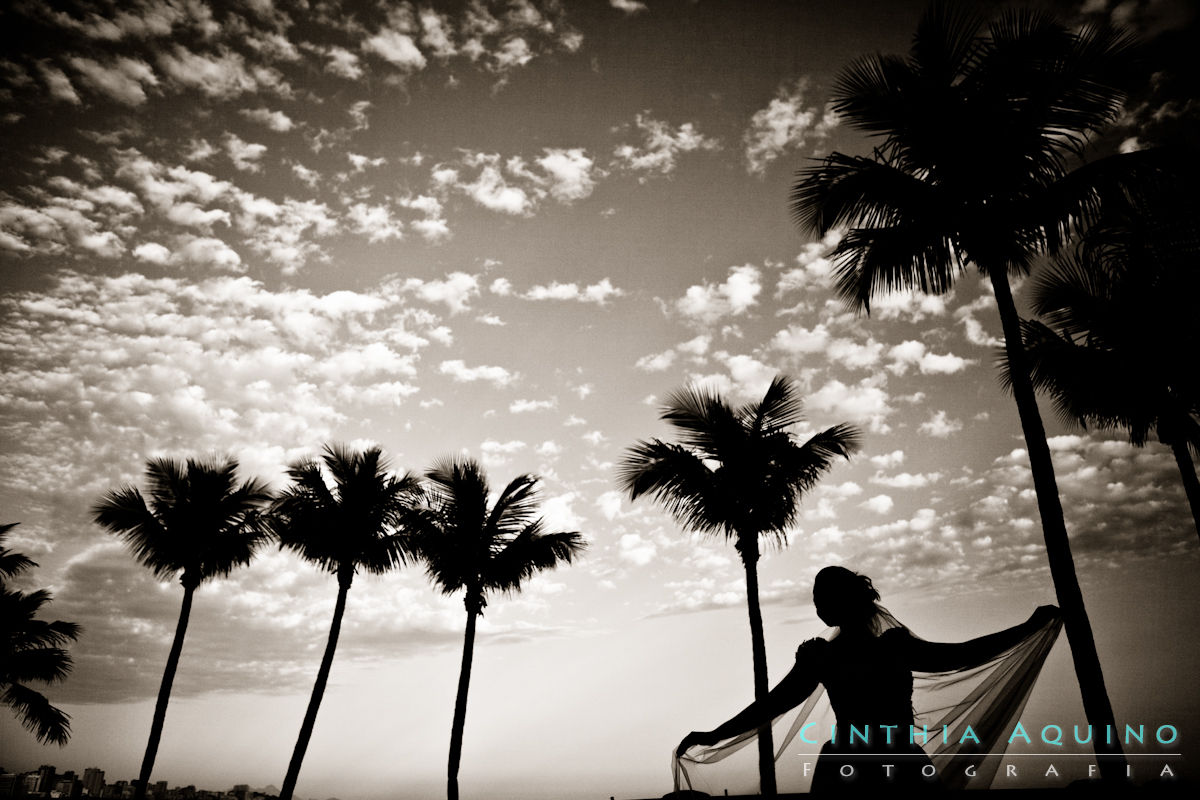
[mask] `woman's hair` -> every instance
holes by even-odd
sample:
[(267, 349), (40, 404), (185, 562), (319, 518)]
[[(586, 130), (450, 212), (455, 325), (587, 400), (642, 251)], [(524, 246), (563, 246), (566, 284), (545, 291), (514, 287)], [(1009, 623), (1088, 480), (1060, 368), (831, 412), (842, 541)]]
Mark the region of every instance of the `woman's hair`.
[(814, 581), (814, 593), (820, 585), (823, 591), (828, 590), (836, 596), (841, 616), (849, 620), (867, 620), (875, 614), (880, 596), (869, 577), (839, 566), (828, 566), (818, 572)]

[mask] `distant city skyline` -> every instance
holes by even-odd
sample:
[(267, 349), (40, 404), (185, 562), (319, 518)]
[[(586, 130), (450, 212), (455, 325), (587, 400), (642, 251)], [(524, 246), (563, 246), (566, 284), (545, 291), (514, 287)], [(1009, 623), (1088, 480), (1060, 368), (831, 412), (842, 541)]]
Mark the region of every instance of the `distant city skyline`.
[[(41, 616), (80, 623), (72, 675), (44, 690), (73, 720), (66, 748), (41, 747), (7, 710), (0, 714), (0, 766), (24, 771), (45, 763), (102, 764), (114, 774), (136, 777), (183, 592), (178, 582), (159, 582), (92, 519), (92, 505), (118, 485), (143, 485), (147, 458), (229, 456), (278, 491), (288, 465), (332, 442), (380, 446), (396, 471), (420, 473), (450, 454), (479, 458), (497, 487), (525, 472), (539, 475), (547, 529), (582, 531), (590, 547), (579, 563), (534, 577), (520, 595), (492, 598), (479, 624), (460, 778), (463, 798), (659, 797), (670, 789), (670, 753), (686, 732), (712, 727), (750, 702), (751, 666), (744, 573), (728, 542), (686, 534), (653, 503), (628, 501), (615, 467), (636, 441), (669, 434), (658, 409), (670, 392), (693, 382), (745, 403), (781, 372), (795, 377), (806, 407), (799, 438), (845, 421), (863, 429), (862, 451), (834, 467), (803, 500), (798, 525), (758, 566), (771, 681), (787, 672), (800, 642), (824, 630), (810, 603), (813, 575), (834, 562), (870, 575), (894, 615), (926, 639), (962, 640), (1015, 624), (1054, 597), (1018, 415), (996, 376), (1001, 329), (988, 283), (971, 273), (945, 295), (893, 294), (858, 316), (837, 297), (831, 254), (841, 232), (813, 241), (796, 227), (787, 202), (797, 173), (833, 151), (866, 155), (875, 143), (828, 107), (838, 72), (864, 52), (907, 53), (926, 0), (722, 3), (681, 0), (150, 0), (17, 3), (0, 8), (0, 144), (0, 523), (17, 523), (7, 545), (40, 563), (14, 585), (54, 593)], [(1172, 452), (1156, 440), (1134, 449), (1119, 432), (1081, 431), (1042, 404), (1074, 556), (1118, 721), (1179, 726), (1185, 776), (1200, 779), (1200, 638), (1200, 551)], [(338, 583), (294, 555), (270, 547), (246, 567), (198, 588), (152, 783), (281, 786), (324, 646)], [(417, 566), (355, 580), (328, 686), (296, 790), (299, 797), (400, 800), (443, 795), (464, 621), (461, 596), (442, 596)], [(1040, 0), (1070, 26), (1113, 21), (1143, 38), (1163, 67), (1088, 158), (1168, 140), (1198, 116), (1184, 76), (1197, 9), (1184, 0)], [(1055, 646), (1025, 712), (1031, 721), (1082, 724), (1082, 710), (1065, 638)], [(1022, 3), (981, 0), (970, 5), (984, 16)]]

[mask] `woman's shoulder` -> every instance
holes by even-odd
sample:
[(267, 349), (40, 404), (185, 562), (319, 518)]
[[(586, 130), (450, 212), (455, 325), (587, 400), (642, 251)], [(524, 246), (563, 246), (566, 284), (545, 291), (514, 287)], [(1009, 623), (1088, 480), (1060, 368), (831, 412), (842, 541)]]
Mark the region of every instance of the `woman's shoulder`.
[(803, 641), (798, 647), (796, 653), (796, 657), (797, 661), (803, 659), (820, 658), (826, 653), (830, 643), (825, 639), (818, 637)]

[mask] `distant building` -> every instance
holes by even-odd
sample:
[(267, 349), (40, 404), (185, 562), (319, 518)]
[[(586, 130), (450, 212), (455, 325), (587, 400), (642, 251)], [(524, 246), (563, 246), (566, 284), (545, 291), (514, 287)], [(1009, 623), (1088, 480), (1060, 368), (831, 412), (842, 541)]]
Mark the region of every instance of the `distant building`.
[(95, 767), (85, 768), (83, 779), (83, 793), (90, 797), (94, 797), (98, 798), (102, 796), (105, 783), (104, 778), (104, 770)]
[(38, 787), (35, 791), (48, 795), (54, 788), (57, 776), (56, 771), (56, 767), (52, 765), (42, 765), (37, 772), (39, 778), (38, 783)]
[(0, 775), (0, 798), (20, 797), (24, 797), (24, 782), (21, 775), (14, 773), (4, 773)]

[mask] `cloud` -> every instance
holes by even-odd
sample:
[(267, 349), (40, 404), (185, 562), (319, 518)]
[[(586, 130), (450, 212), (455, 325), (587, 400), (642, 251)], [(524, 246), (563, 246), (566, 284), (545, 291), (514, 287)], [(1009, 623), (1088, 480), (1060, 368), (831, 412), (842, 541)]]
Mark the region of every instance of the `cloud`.
[(157, 61), (159, 66), (177, 88), (196, 90), (209, 97), (226, 100), (235, 98), (243, 94), (269, 90), (282, 97), (291, 97), (293, 92), (279, 71), (273, 68), (260, 65), (249, 67), (241, 54), (224, 47), (218, 48), (217, 53), (205, 54), (194, 53), (181, 45), (176, 44), (172, 49), (158, 53)]
[(375, 243), (393, 240), (399, 241), (403, 239), (403, 223), (393, 217), (390, 209), (383, 205), (369, 205), (365, 203), (356, 203), (347, 208), (347, 215), (353, 231), (361, 235), (366, 235), (370, 243)]
[(569, 203), (590, 196), (595, 186), (595, 181), (591, 175), (595, 162), (585, 154), (583, 148), (561, 149), (547, 149), (537, 162), (550, 179), (549, 193), (560, 202)]
[(236, 168), (243, 171), (257, 172), (261, 170), (260, 160), (267, 150), (265, 145), (246, 142), (235, 134), (227, 133), (225, 139), (226, 153)]
[(557, 400), (552, 398), (547, 400), (539, 400), (519, 399), (512, 402), (509, 407), (510, 413), (517, 414), (533, 412), (552, 409), (557, 407)]
[(324, 72), (349, 80), (358, 80), (363, 77), (363, 70), (360, 65), (358, 55), (344, 48), (337, 46), (330, 46), (323, 51), (326, 58)]
[(638, 0), (609, 0), (610, 6), (615, 9), (622, 11), (628, 16), (632, 16), (647, 11), (647, 6)]
[(888, 356), (891, 362), (888, 366), (889, 370), (898, 375), (905, 375), (911, 366), (916, 366), (922, 374), (955, 374), (978, 362), (960, 357), (950, 353), (944, 354), (929, 353), (925, 344), (915, 340), (907, 340), (889, 349)]
[(636, 566), (646, 566), (657, 556), (657, 547), (653, 542), (636, 533), (623, 534), (618, 543), (618, 554), (620, 559)]
[(75, 105), (82, 103), (69, 78), (61, 69), (46, 62), (39, 62), (38, 69), (52, 98)]
[(767, 166), (786, 152), (798, 150), (810, 141), (822, 141), (837, 123), (837, 118), (831, 109), (822, 110), (816, 106), (805, 106), (804, 96), (807, 91), (807, 79), (801, 78), (793, 86), (781, 85), (775, 96), (766, 107), (755, 112), (743, 137), (744, 153), (749, 173), (763, 175)]
[(419, 71), (427, 65), (426, 59), (412, 38), (407, 34), (391, 28), (383, 28), (379, 32), (365, 40), (362, 46), (365, 51), (374, 53), (405, 72)]
[(81, 83), (93, 90), (125, 105), (135, 106), (143, 104), (147, 99), (145, 87), (157, 86), (159, 82), (152, 68), (142, 61), (125, 57), (116, 58), (106, 65), (89, 58), (75, 57), (68, 60), (71, 65), (79, 74)]
[(839, 380), (831, 379), (806, 397), (806, 406), (812, 410), (820, 411), (831, 417), (859, 424), (866, 424), (873, 433), (886, 433), (891, 430), (886, 420), (894, 411), (886, 391), (871, 378), (867, 378), (854, 385), (848, 385)]
[(720, 148), (720, 143), (701, 134), (691, 122), (684, 123), (673, 130), (667, 122), (656, 120), (640, 112), (635, 119), (635, 126), (642, 134), (641, 146), (626, 144), (619, 145), (614, 151), (615, 164), (624, 169), (635, 172), (667, 174), (675, 171), (679, 154), (701, 150), (712, 151)]
[(500, 366), (490, 366), (484, 365), (473, 367), (467, 367), (462, 360), (455, 359), (441, 362), (438, 370), (443, 374), (450, 375), (456, 382), (467, 382), (484, 381), (489, 382), (499, 388), (506, 386), (514, 382), (518, 375)]
[(844, 235), (841, 229), (833, 228), (819, 240), (805, 244), (801, 251), (795, 258), (796, 266), (782, 273), (777, 284), (776, 297), (781, 298), (791, 292), (803, 290), (816, 290), (827, 293), (834, 285), (834, 266), (828, 257)]
[(894, 505), (892, 498), (887, 495), (881, 494), (872, 497), (860, 504), (860, 506), (877, 514), (884, 514), (890, 511)]
[(887, 469), (902, 464), (906, 457), (904, 451), (897, 449), (889, 453), (873, 456), (869, 459), (872, 464), (881, 469)]
[(943, 410), (938, 410), (927, 421), (920, 424), (918, 428), (919, 432), (936, 438), (946, 438), (955, 433), (959, 432), (964, 428), (961, 420), (949, 418), (947, 412)]
[(184, 239), (182, 244), (178, 245), (170, 258), (170, 263), (214, 268), (220, 271), (237, 273), (246, 271), (240, 255), (222, 240), (211, 237), (195, 237)]
[(479, 295), (479, 285), (477, 276), (461, 272), (449, 273), (444, 280), (424, 280), (411, 277), (398, 286), (401, 291), (414, 293), (423, 300), (430, 303), (444, 303), (451, 313), (456, 314), (469, 310), (471, 299)]
[(286, 132), (291, 130), (295, 125), (292, 119), (281, 111), (268, 109), (264, 107), (259, 107), (252, 109), (242, 109), (238, 113), (248, 119), (263, 125), (276, 132)]
[(582, 287), (575, 283), (563, 283), (553, 282), (547, 285), (535, 285), (521, 295), (524, 299), (537, 301), (548, 300), (574, 301), (601, 305), (605, 305), (609, 298), (622, 296), (624, 292), (618, 288), (614, 287), (607, 277), (597, 283)]
[(489, 439), (480, 444), (481, 459), (484, 465), (491, 467), (500, 466), (510, 463), (512, 455), (525, 449), (528, 444), (519, 440), (512, 440), (504, 442)]
[(134, 248), (133, 255), (137, 258), (144, 261), (161, 265), (168, 263), (171, 254), (169, 250), (161, 244), (153, 243), (144, 243)]
[(682, 297), (675, 302), (675, 307), (678, 312), (697, 324), (710, 325), (727, 316), (736, 316), (744, 313), (757, 303), (758, 296), (761, 292), (760, 272), (756, 267), (748, 264), (738, 267), (731, 267), (727, 279), (719, 284), (705, 284), (691, 286)]

